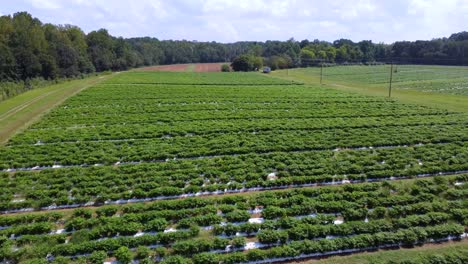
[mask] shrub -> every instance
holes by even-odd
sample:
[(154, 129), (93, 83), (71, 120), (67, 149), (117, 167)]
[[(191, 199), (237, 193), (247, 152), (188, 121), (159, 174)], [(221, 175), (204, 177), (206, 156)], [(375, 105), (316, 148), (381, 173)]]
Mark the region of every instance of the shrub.
[(229, 65), (228, 64), (225, 64), (221, 65), (221, 71), (224, 72), (230, 72), (231, 70)]
[(243, 72), (259, 70), (263, 65), (263, 59), (260, 57), (253, 56), (244, 54), (245, 55), (241, 55), (233, 60), (231, 66), (234, 71), (245, 71)]

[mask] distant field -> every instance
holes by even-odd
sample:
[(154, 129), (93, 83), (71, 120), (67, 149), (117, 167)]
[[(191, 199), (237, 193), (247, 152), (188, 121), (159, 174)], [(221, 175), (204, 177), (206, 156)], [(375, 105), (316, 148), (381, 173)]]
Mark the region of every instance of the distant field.
[[(468, 177), (468, 119), (466, 113), (401, 102), (393, 99), (362, 95), (255, 73), (125, 72), (87, 88), (47, 113), (43, 118), (9, 140), (5, 146), (0, 146), (0, 211), (6, 215), (0, 215), (0, 259), (11, 259), (21, 263), (33, 260), (42, 263), (46, 256), (65, 258), (62, 262), (77, 262), (100, 249), (113, 258), (118, 247), (125, 246), (136, 252), (149, 251), (153, 259), (167, 263), (230, 263), (286, 261), (381, 249), (406, 247), (430, 242), (463, 239), (467, 223), (466, 192)], [(131, 255), (141, 258), (140, 253)]]
[[(393, 88), (397, 90), (414, 90), (424, 92), (428, 92), (459, 95), (468, 95), (468, 67), (436, 66), (414, 65), (395, 65), (393, 76)], [(390, 65), (381, 65), (379, 66), (347, 66), (327, 67), (323, 68), (323, 79), (324, 83), (330, 83), (334, 82), (371, 85), (377, 87), (388, 87), (390, 76)], [(319, 79), (320, 73), (320, 67), (312, 67), (290, 70), (304, 75), (312, 75)]]
[(186, 71), (193, 72), (220, 72), (221, 70), (221, 65), (225, 64), (227, 63), (198, 63), (194, 64), (181, 64), (165, 65), (155, 66), (145, 67), (137, 69), (134, 70), (137, 71), (159, 71), (178, 72), (182, 72)]
[(177, 85), (181, 86), (188, 85), (281, 85), (302, 84), (299, 82), (289, 81), (276, 78), (270, 78), (260, 74), (240, 72), (220, 72), (202, 73), (180, 72), (161, 72), (156, 74), (152, 72), (138, 72), (130, 72), (116, 76), (107, 82), (107, 84), (124, 85), (129, 85), (127, 84), (136, 85), (145, 84), (150, 85), (154, 84), (165, 85)]

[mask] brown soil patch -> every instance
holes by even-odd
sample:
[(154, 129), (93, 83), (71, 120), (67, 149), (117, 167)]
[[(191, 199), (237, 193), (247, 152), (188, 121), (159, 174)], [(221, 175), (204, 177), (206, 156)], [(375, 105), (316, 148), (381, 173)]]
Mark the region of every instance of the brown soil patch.
[(136, 70), (140, 71), (162, 71), (177, 72), (181, 72), (186, 71), (190, 64), (173, 64), (171, 65), (162, 65), (146, 67), (140, 68)]
[(182, 64), (162, 65), (146, 67), (145, 67), (137, 69), (137, 71), (163, 71), (176, 72), (180, 72), (191, 71), (190, 67), (192, 66), (194, 72), (220, 72), (221, 70), (221, 65), (226, 64), (224, 63), (198, 63), (196, 64)]
[(227, 63), (202, 63), (198, 64), (195, 64), (195, 72), (220, 72), (221, 70), (221, 65), (225, 64)]

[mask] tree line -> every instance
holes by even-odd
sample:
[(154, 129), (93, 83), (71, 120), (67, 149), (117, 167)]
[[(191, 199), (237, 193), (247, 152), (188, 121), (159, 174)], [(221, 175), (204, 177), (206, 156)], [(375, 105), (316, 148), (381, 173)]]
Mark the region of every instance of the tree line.
[(307, 40), (298, 41), (291, 39), (284, 41), (269, 41), (263, 42), (245, 41), (232, 43), (203, 42), (180, 40), (160, 40), (148, 37), (126, 39), (110, 35), (106, 29), (100, 29), (86, 34), (78, 26), (45, 24), (27, 12), (20, 12), (0, 17), (0, 81), (9, 81), (28, 80), (36, 78), (50, 79), (75, 77), (96, 72), (125, 70), (136, 67), (165, 64), (189, 63), (227, 62), (244, 55), (241, 59), (248, 70), (257, 68), (261, 65), (269, 65), (272, 69), (310, 66), (324, 61), (334, 63), (368, 63), (378, 61), (394, 61), (406, 63), (442, 64), (451, 65), (468, 65), (468, 32), (453, 33), (449, 38), (442, 38), (425, 41), (400, 41), (392, 44), (374, 43), (368, 39), (358, 42), (342, 39), (331, 42), (315, 40), (311, 41)]

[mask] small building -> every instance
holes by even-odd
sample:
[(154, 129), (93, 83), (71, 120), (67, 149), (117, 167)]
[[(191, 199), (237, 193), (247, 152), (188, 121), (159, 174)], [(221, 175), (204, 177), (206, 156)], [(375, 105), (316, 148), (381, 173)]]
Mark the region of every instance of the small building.
[(264, 67), (263, 69), (263, 73), (270, 73), (271, 72), (271, 68), (269, 67)]

